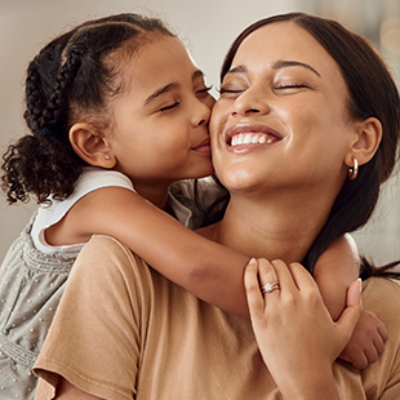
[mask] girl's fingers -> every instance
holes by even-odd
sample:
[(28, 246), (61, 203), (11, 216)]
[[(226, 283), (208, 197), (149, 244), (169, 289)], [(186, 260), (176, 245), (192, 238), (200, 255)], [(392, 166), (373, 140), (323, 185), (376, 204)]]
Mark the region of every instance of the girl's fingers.
[(372, 343), (370, 347), (369, 345), (364, 351), (364, 352), (369, 364), (376, 362), (379, 356), (379, 354), (377, 349)]
[(373, 340), (373, 344), (375, 347), (379, 355), (382, 354), (385, 348), (385, 344), (381, 336), (380, 335), (376, 335), (378, 336)]
[(378, 327), (378, 332), (381, 337), (384, 343), (385, 342), (388, 340), (389, 336), (389, 335), (388, 331), (385, 325), (380, 321), (381, 323)]

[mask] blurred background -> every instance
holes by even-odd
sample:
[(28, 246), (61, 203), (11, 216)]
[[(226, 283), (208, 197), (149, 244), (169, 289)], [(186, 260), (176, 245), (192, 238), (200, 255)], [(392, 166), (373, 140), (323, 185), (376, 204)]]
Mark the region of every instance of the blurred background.
[[(75, 0), (0, 0), (0, 154), (4, 153), (11, 141), (27, 133), (22, 116), (25, 73), (27, 64), (48, 41), (62, 32), (85, 20), (122, 12), (135, 12), (164, 19), (187, 45), (197, 63), (206, 74), (208, 82), (219, 87), (219, 69), (229, 45), (242, 29), (258, 19), (280, 13), (302, 11), (335, 19), (348, 28), (366, 37), (382, 55), (392, 70), (398, 85), (400, 81), (400, 0), (282, 0), (278, 1), (266, 0)], [(354, 235), (361, 252), (373, 258), (378, 265), (400, 258), (400, 178), (396, 174), (385, 187), (378, 207), (370, 223)], [(0, 263), (11, 244), (28, 221), (36, 207), (34, 200), (26, 205), (10, 206), (6, 203), (4, 194), (0, 194)]]

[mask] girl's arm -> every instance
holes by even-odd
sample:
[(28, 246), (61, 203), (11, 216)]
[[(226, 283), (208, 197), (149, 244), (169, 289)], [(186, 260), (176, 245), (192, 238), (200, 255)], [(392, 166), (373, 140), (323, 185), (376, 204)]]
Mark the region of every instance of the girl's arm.
[(218, 307), (248, 319), (249, 314), (243, 282), (244, 268), (250, 258), (203, 237), (185, 227), (175, 219), (136, 193), (124, 188), (116, 187), (106, 187), (91, 192), (79, 200), (59, 223), (46, 230), (46, 239), (51, 245), (86, 243), (93, 234), (102, 234), (111, 236), (122, 242), (160, 273), (205, 301)]
[[(314, 272), (314, 276), (319, 288), (324, 302), (332, 317), (335, 321), (339, 318), (346, 306), (347, 291), (350, 286), (359, 276), (359, 257), (357, 247), (353, 238), (348, 234), (339, 238), (321, 255), (316, 264)], [(379, 355), (383, 352), (388, 335), (385, 325), (371, 312), (362, 309), (360, 319), (353, 333), (352, 337), (341, 354), (340, 358), (350, 363), (356, 368), (362, 369), (367, 367), (371, 363), (377, 361)]]
[[(359, 317), (361, 308), (360, 293), (360, 281), (353, 282), (348, 292), (346, 308), (337, 322), (333, 321), (324, 305), (319, 291), (313, 278), (300, 264), (295, 263), (288, 266), (280, 260), (271, 262), (262, 259), (248, 263), (245, 275), (245, 283), (252, 324), (263, 359), (282, 394), (284, 399), (340, 400), (333, 376), (332, 365), (350, 337)], [(276, 281), (280, 282), (280, 289), (263, 295), (260, 290), (260, 285)]]
[(351, 235), (347, 234), (338, 238), (318, 259), (314, 269), (314, 277), (321, 292), (322, 298), (334, 321), (338, 319), (346, 305), (346, 298), (347, 290), (352, 283), (359, 277), (360, 271), (360, 261), (357, 247), (355, 242)]

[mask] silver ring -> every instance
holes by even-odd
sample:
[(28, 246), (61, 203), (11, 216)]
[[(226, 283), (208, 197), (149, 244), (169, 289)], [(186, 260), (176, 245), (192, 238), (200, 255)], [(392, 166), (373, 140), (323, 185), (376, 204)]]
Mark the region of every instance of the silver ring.
[(271, 293), (274, 289), (280, 290), (280, 284), (278, 282), (271, 283), (269, 283), (263, 286), (262, 287), (261, 289), (263, 294), (266, 293)]

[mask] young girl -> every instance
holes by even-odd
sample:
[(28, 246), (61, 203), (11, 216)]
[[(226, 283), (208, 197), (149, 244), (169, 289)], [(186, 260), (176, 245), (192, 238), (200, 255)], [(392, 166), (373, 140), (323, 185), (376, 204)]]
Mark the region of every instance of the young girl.
[[(30, 370), (41, 347), (63, 291), (68, 274), (79, 251), (94, 233), (114, 236), (161, 273), (206, 301), (230, 312), (249, 317), (243, 284), (243, 269), (250, 258), (188, 231), (174, 216), (193, 230), (217, 219), (221, 212), (225, 191), (211, 178), (195, 181), (181, 181), (188, 178), (202, 178), (212, 174), (208, 128), (208, 122), (213, 101), (205, 84), (203, 74), (193, 63), (184, 46), (160, 21), (131, 14), (123, 14), (84, 23), (49, 43), (29, 65), (26, 83), (26, 110), (24, 116), (32, 134), (22, 137), (4, 156), (3, 185), (10, 203), (27, 200), (32, 193), (41, 205), (31, 222), (10, 249), (1, 267), (0, 393), (10, 397), (30, 398), (36, 384)], [(332, 279), (329, 271), (334, 267), (337, 275), (334, 297), (327, 292), (326, 300), (333, 317), (337, 318), (344, 306), (347, 287), (358, 277), (358, 261), (350, 240), (342, 237), (320, 258), (316, 271), (322, 284), (324, 275)], [(169, 191), (170, 184), (177, 181), (181, 182)], [(372, 334), (367, 345), (374, 346)], [(376, 328), (383, 324), (375, 321)]]

